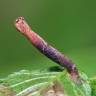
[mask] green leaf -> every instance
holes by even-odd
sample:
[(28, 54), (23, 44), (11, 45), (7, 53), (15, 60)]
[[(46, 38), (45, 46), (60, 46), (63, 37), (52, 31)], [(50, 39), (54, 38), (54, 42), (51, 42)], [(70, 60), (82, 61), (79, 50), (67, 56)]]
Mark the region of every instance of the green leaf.
[(92, 96), (96, 96), (96, 77), (90, 79), (90, 83), (92, 90)]
[[(83, 83), (79, 84), (75, 82), (71, 79), (69, 74), (65, 71), (59, 72), (50, 72), (37, 70), (35, 71), (21, 70), (20, 72), (16, 72), (3, 79), (0, 80), (0, 82), (1, 86), (6, 87), (6, 91), (4, 88), (0, 87), (0, 94), (5, 94), (4, 95), (5, 96), (6, 96), (10, 93), (15, 95), (8, 95), (10, 96), (91, 96), (91, 90), (88, 80), (87, 76), (83, 73), (80, 74), (80, 79), (82, 82)], [(1, 95), (0, 96), (4, 96), (3, 95)], [(2, 92), (3, 90), (3, 93)]]
[(64, 90), (68, 95), (69, 96), (91, 96), (91, 88), (87, 80), (88, 79), (83, 76), (84, 74), (87, 78), (87, 76), (83, 73), (80, 74), (80, 78), (79, 78), (81, 82), (80, 84), (79, 82), (79, 84), (75, 82), (71, 79), (69, 74), (67, 73), (63, 74), (65, 73), (61, 73), (57, 79), (58, 79), (58, 80), (61, 84), (62, 85), (63, 85)]

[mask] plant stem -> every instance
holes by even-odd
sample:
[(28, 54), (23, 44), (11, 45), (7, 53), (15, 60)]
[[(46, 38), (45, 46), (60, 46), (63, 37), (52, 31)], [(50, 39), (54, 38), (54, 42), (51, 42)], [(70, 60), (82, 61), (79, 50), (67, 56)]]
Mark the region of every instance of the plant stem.
[(19, 31), (33, 44), (39, 51), (52, 60), (62, 66), (66, 68), (69, 73), (74, 77), (74, 76), (78, 77), (79, 76), (78, 71), (78, 70), (73, 62), (67, 57), (56, 49), (54, 48), (50, 45), (42, 38), (37, 34), (31, 30), (31, 29), (24, 19), (23, 17), (20, 17), (16, 20), (15, 25), (16, 27), (18, 31)]

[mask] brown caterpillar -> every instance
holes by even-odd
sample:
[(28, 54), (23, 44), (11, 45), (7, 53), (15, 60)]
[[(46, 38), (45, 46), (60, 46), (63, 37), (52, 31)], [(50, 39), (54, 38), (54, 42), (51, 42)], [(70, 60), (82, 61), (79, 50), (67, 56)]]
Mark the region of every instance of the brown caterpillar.
[(54, 48), (46, 42), (46, 41), (33, 31), (31, 29), (24, 19), (23, 17), (19, 17), (16, 21), (15, 23), (16, 29), (24, 35), (37, 49), (47, 57), (49, 58), (60, 65), (66, 68), (69, 73), (70, 73), (72, 77), (76, 77), (77, 78), (79, 76), (78, 71), (74, 63), (67, 57), (56, 49)]

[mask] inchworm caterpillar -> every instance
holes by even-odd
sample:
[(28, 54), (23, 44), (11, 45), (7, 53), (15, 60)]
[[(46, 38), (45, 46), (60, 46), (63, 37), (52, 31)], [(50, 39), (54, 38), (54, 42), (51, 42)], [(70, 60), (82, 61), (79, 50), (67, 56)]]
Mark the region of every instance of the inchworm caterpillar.
[(31, 29), (24, 19), (23, 17), (19, 17), (15, 22), (15, 25), (18, 31), (19, 31), (33, 44), (39, 51), (52, 60), (62, 66), (66, 68), (69, 73), (74, 77), (74, 76), (78, 77), (79, 75), (78, 76), (78, 71), (74, 63), (67, 57), (56, 49), (54, 48), (46, 42), (46, 41), (33, 31)]

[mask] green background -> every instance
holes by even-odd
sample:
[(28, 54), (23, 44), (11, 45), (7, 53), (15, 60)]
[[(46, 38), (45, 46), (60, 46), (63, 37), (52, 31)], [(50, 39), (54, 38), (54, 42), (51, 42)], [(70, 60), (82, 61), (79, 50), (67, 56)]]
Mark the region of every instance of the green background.
[(96, 75), (96, 4), (95, 0), (66, 0), (0, 0), (0, 77), (4, 77), (13, 72), (18, 71), (22, 69), (34, 70), (38, 69), (38, 68), (43, 70), (48, 67), (52, 66), (56, 66), (56, 64), (39, 53), (20, 33), (15, 30), (14, 23), (15, 19), (19, 16), (24, 16), (26, 20), (32, 28), (35, 31), (47, 41), (48, 41), (48, 43), (52, 45), (63, 53), (64, 53), (74, 61), (80, 70), (85, 72), (89, 75), (87, 76), (92, 76)]

